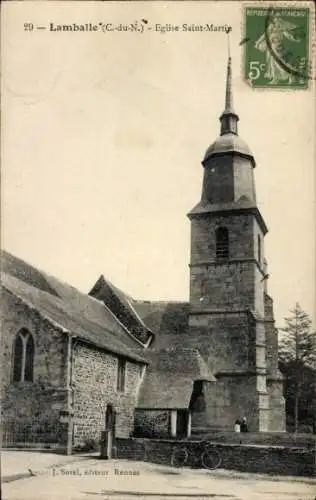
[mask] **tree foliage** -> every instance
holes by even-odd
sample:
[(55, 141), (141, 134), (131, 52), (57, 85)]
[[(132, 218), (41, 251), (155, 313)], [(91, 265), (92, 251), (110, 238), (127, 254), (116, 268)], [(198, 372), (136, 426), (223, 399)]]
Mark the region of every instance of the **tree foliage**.
[[(300, 430), (304, 432), (303, 428), (311, 428), (315, 419), (316, 415), (315, 416), (316, 409), (313, 403), (315, 400), (315, 371), (308, 367), (303, 365), (302, 364), (300, 376), (300, 393), (298, 401), (297, 417)], [(295, 428), (295, 409), (297, 392), (296, 389), (296, 371), (292, 362), (286, 364), (281, 361), (279, 365), (281, 371), (284, 377), (284, 394), (286, 405), (286, 417), (288, 430)]]
[(280, 330), (283, 332), (279, 345), (279, 352), (280, 368), (285, 377), (285, 394), (287, 413), (287, 420), (294, 422), (294, 428), (297, 433), (300, 421), (310, 422), (315, 421), (316, 371), (316, 333), (312, 328), (312, 323), (307, 313), (303, 311), (297, 302), (295, 306), (290, 312), (292, 316), (285, 318), (285, 327)]
[(298, 303), (296, 303), (295, 307), (291, 310), (292, 316), (285, 318), (285, 327), (280, 330), (284, 333), (279, 344), (279, 357), (282, 362), (287, 364), (291, 362), (297, 363), (298, 367), (303, 365), (316, 370), (316, 332), (312, 330), (312, 323), (307, 313), (303, 311)]

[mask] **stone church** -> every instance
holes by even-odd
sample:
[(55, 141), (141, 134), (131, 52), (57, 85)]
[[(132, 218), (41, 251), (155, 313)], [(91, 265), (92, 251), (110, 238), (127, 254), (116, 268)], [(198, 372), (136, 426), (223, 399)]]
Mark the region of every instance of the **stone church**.
[(246, 415), (250, 431), (285, 431), (285, 414), (282, 377), (278, 369), (277, 331), (274, 325), (273, 302), (267, 291), (268, 272), (264, 251), (264, 239), (267, 227), (257, 205), (254, 180), (255, 158), (247, 145), (238, 135), (238, 116), (233, 108), (231, 65), (229, 57), (227, 69), (225, 106), (220, 118), (220, 135), (207, 149), (202, 162), (204, 173), (201, 199), (188, 215), (191, 225), (190, 301), (174, 302), (136, 300), (116, 287), (101, 275), (89, 293), (84, 293), (6, 252), (2, 251), (2, 335), (1, 364), (2, 368), (1, 401), (4, 445), (40, 442), (67, 447), (68, 451), (90, 440), (99, 440), (102, 430), (111, 429), (113, 437), (146, 436), (152, 437), (185, 436), (203, 429), (232, 430), (236, 419)]

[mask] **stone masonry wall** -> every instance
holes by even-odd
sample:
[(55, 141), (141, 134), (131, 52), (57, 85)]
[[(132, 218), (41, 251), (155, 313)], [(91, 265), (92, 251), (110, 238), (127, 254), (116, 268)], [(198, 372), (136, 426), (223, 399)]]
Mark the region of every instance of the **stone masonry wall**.
[[(315, 449), (295, 448), (280, 446), (269, 446), (230, 444), (223, 444), (212, 442), (214, 449), (219, 453), (222, 460), (220, 467), (225, 469), (256, 473), (262, 473), (278, 475), (309, 476), (315, 476), (316, 472), (315, 467)], [(193, 462), (197, 455), (201, 453), (201, 446), (200, 442), (192, 440), (189, 441), (164, 439), (165, 440), (135, 439), (118, 439), (116, 443), (117, 457), (123, 459), (129, 459), (145, 461), (162, 464), (170, 465), (171, 461), (172, 452), (175, 446), (186, 447), (189, 453), (188, 461), (186, 466), (196, 465)]]
[(214, 374), (222, 370), (230, 371), (248, 369), (249, 363), (249, 338), (252, 326), (249, 322), (247, 314), (227, 314), (226, 313), (212, 314), (192, 314), (189, 320), (190, 330), (190, 334), (182, 338), (182, 342), (191, 347), (195, 347), (199, 349), (211, 370)]
[[(29, 428), (32, 435), (41, 436), (42, 440), (48, 439), (58, 441), (61, 430), (59, 419), (59, 412), (67, 409), (67, 336), (54, 327), (35, 310), (30, 308), (4, 289), (2, 295), (1, 314), (2, 335), (1, 342), (1, 365), (2, 369), (1, 386), (1, 409), (4, 429), (8, 434), (15, 432), (25, 437), (25, 429)], [(33, 382), (13, 382), (13, 369), (14, 343), (16, 335), (22, 328), (26, 328), (33, 336), (35, 346), (34, 359), (34, 375)]]
[(253, 258), (254, 254), (253, 241), (253, 215), (243, 215), (239, 214), (233, 215), (221, 216), (214, 214), (205, 215), (192, 218), (191, 223), (191, 264), (207, 261), (216, 261), (216, 246), (215, 231), (220, 226), (224, 226), (228, 228), (229, 232), (230, 254), (230, 258), (234, 259)]
[[(193, 340), (189, 342), (200, 348), (218, 382), (211, 387), (206, 395), (207, 420), (210, 427), (231, 429), (236, 418), (246, 416), (253, 431), (267, 431), (269, 426), (269, 401), (266, 380), (266, 341), (264, 289), (264, 236), (261, 228), (253, 215), (237, 213), (224, 215), (209, 214), (192, 218), (190, 292), (191, 313), (189, 318), (190, 334)], [(216, 259), (216, 229), (220, 226), (226, 226), (229, 232), (229, 259), (225, 260)]]
[(135, 414), (135, 427), (134, 434), (135, 436), (150, 437), (160, 437), (158, 438), (168, 437), (170, 434), (170, 410), (148, 410), (136, 409)]
[(117, 375), (118, 359), (115, 355), (78, 343), (74, 348), (73, 376), (74, 390), (74, 445), (84, 444), (86, 440), (93, 439), (99, 442), (101, 431), (105, 430), (105, 417), (107, 404), (112, 404), (116, 414), (116, 437), (128, 437), (133, 430), (134, 418), (134, 409), (136, 405), (137, 394), (141, 378), (141, 364), (126, 361), (125, 392), (117, 392)]
[(285, 405), (285, 400), (283, 396), (283, 380), (274, 379), (268, 378), (267, 384), (267, 388), (269, 397), (269, 406), (268, 427), (269, 431), (278, 432), (282, 431), (285, 432), (286, 430)]
[[(262, 281), (264, 256), (264, 240), (262, 231), (253, 215), (245, 215), (241, 214), (222, 216), (214, 214), (209, 214), (202, 217), (193, 217), (191, 224), (191, 262), (190, 285), (190, 305), (201, 308), (205, 307), (218, 308), (249, 308), (258, 312), (263, 319), (264, 313), (264, 282)], [(225, 261), (216, 259), (216, 229), (221, 226), (226, 226), (229, 232), (229, 259)], [(259, 262), (259, 251), (258, 236), (260, 240), (261, 253)]]
[(191, 267), (190, 287), (191, 295), (191, 304), (201, 310), (209, 308), (222, 310), (254, 308), (255, 294), (254, 278), (255, 269), (254, 264), (250, 262), (228, 262), (223, 263), (196, 265)]
[(283, 394), (283, 377), (278, 368), (278, 333), (274, 323), (273, 300), (266, 292), (264, 296), (265, 302), (265, 317), (266, 349), (267, 377), (267, 389), (269, 397), (269, 410), (268, 427), (269, 431), (286, 431), (285, 405), (285, 400)]
[(225, 429), (228, 431), (233, 431), (235, 420), (238, 418), (246, 417), (250, 431), (254, 432), (259, 430), (263, 431), (267, 430), (266, 413), (267, 415), (267, 401), (261, 398), (257, 391), (257, 377), (253, 375), (244, 374), (246, 375), (224, 376), (218, 377), (216, 384), (209, 384), (205, 391), (207, 422), (209, 427), (215, 429)]
[[(217, 379), (216, 383), (207, 385), (205, 393), (206, 405), (206, 425), (217, 429), (224, 428), (231, 430), (236, 419), (246, 416), (253, 431), (266, 430), (267, 426), (266, 420), (267, 406), (265, 371), (265, 356), (264, 347), (255, 345), (261, 334), (264, 342), (264, 326), (255, 322), (250, 314), (244, 313), (215, 313), (211, 314), (190, 314), (190, 334), (182, 337), (182, 342), (191, 347), (199, 348), (211, 371)], [(199, 426), (198, 421), (193, 413), (192, 418), (192, 426)], [(256, 374), (257, 365), (262, 367), (263, 375)]]
[[(207, 307), (220, 309), (227, 308), (231, 309), (244, 308), (256, 309), (257, 301), (255, 287), (256, 283), (255, 245), (253, 216), (240, 214), (223, 216), (218, 216), (214, 214), (192, 218), (191, 233), (191, 262), (190, 285), (190, 302), (193, 307), (203, 308)], [(226, 262), (216, 259), (216, 229), (221, 226), (227, 227), (229, 232), (229, 258)]]
[(269, 374), (276, 374), (278, 371), (278, 334), (274, 324), (273, 309), (273, 303), (272, 299), (269, 295), (265, 294), (265, 316), (266, 324), (265, 322), (266, 342), (267, 368)]

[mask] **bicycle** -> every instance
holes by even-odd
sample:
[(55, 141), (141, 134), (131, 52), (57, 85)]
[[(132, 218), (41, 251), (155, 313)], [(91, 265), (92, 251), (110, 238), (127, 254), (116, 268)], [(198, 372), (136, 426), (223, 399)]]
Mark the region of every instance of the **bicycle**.
[(177, 445), (173, 448), (171, 456), (171, 465), (175, 467), (180, 467), (186, 465), (191, 454), (193, 456), (192, 465), (197, 466), (201, 466), (206, 469), (213, 470), (219, 467), (222, 463), (222, 459), (218, 451), (209, 442), (205, 441), (198, 444), (198, 450), (190, 450), (185, 446), (181, 446)]

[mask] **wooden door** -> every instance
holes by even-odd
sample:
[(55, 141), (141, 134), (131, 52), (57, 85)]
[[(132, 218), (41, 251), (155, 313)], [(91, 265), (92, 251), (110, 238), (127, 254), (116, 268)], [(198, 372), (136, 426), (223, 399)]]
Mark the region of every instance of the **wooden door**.
[(184, 437), (187, 435), (188, 421), (188, 410), (178, 410), (177, 413), (177, 432), (176, 430), (177, 437)]
[(112, 451), (114, 435), (115, 421), (115, 413), (114, 413), (112, 404), (108, 404), (106, 408), (105, 423), (106, 438), (107, 444), (107, 451), (106, 453), (108, 458), (112, 458)]

